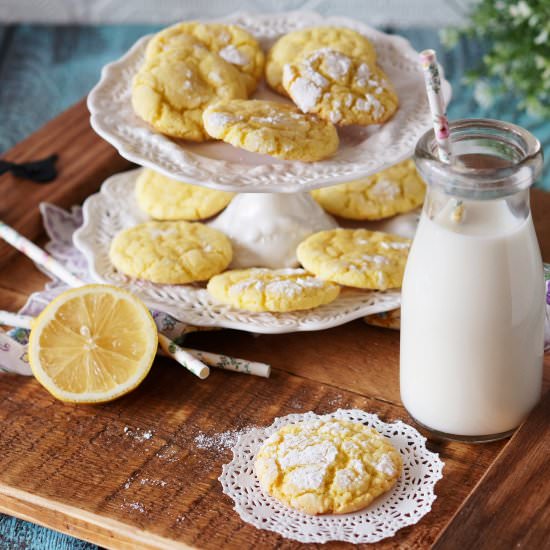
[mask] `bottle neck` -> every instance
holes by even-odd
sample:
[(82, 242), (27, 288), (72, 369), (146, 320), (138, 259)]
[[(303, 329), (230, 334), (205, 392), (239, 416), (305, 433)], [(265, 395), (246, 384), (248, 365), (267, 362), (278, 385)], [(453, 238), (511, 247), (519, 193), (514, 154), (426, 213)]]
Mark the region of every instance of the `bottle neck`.
[(415, 152), (415, 160), (419, 171), (424, 180), (433, 188), (439, 188), (449, 196), (462, 200), (492, 200), (513, 196), (530, 187), (542, 169), (542, 152), (539, 141), (523, 128), (500, 121), (485, 119), (466, 119), (452, 122), (450, 126), (450, 134), (452, 155), (450, 164), (442, 161), (438, 157), (438, 149), (433, 130), (429, 131), (419, 140)]

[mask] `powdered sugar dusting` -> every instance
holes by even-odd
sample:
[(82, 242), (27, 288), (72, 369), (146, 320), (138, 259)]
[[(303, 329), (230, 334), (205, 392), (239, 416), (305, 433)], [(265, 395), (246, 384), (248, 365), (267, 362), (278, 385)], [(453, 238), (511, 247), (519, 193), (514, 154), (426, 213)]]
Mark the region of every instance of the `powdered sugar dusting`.
[(220, 433), (211, 434), (207, 434), (200, 432), (194, 439), (197, 448), (204, 450), (217, 451), (219, 452), (231, 449), (235, 446), (240, 436), (245, 434), (250, 430), (254, 428), (252, 427), (238, 430), (231, 430)]
[(228, 45), (217, 53), (226, 61), (235, 65), (242, 66), (247, 65), (250, 61), (249, 57), (243, 52), (237, 48), (233, 45)]
[(289, 87), (289, 92), (298, 107), (304, 112), (308, 112), (313, 109), (321, 96), (322, 92), (321, 88), (314, 83), (302, 77), (298, 77)]
[(236, 122), (241, 119), (239, 117), (226, 113), (214, 112), (212, 113), (206, 113), (205, 117), (208, 124), (217, 128), (224, 128), (228, 124)]
[(309, 289), (322, 288), (327, 284), (322, 280), (308, 274), (303, 270), (290, 268), (275, 270), (271, 279), (263, 280), (258, 277), (263, 273), (269, 273), (269, 270), (255, 270), (256, 277), (251, 277), (232, 284), (228, 291), (230, 295), (239, 295), (246, 291), (254, 289), (260, 292), (264, 292), (269, 295), (286, 296), (292, 298), (301, 295), (306, 294)]
[(327, 75), (336, 80), (338, 80), (349, 73), (351, 66), (351, 59), (347, 56), (337, 51), (330, 48), (322, 48), (317, 50), (304, 61), (312, 71), (312, 63), (322, 58), (322, 66)]
[(395, 182), (385, 178), (380, 178), (370, 189), (370, 193), (374, 196), (386, 198), (390, 199), (394, 199), (400, 195), (400, 189), (399, 185)]
[(311, 465), (299, 467), (288, 474), (288, 481), (301, 490), (309, 491), (317, 489), (323, 484), (327, 470), (327, 466)]
[(391, 476), (395, 475), (395, 466), (393, 462), (388, 454), (383, 454), (378, 461), (374, 466), (376, 470), (380, 472)]
[(381, 247), (387, 249), (397, 249), (395, 250), (404, 249), (409, 249), (410, 247), (410, 243), (406, 242), (389, 242), (383, 241), (379, 243)]

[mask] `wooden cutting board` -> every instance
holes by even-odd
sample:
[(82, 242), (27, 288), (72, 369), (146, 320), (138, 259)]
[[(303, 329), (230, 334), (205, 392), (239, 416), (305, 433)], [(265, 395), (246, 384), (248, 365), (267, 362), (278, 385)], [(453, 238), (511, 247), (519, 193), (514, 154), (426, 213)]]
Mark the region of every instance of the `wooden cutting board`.
[[(412, 422), (400, 403), (398, 387), (398, 333), (365, 325), (360, 321), (323, 332), (262, 336), (235, 331), (203, 332), (188, 337), (190, 346), (268, 362), (275, 368), (269, 380), (216, 370), (203, 382), (172, 362), (158, 358), (150, 375), (135, 392), (108, 405), (78, 406), (56, 402), (33, 378), (0, 375), (0, 510), (110, 548), (297, 548), (303, 545), (241, 522), (217, 480), (223, 464), (231, 459), (230, 445), (236, 431), (252, 426), (268, 426), (276, 416), (312, 410), (319, 414), (353, 406), (378, 414), (383, 420)], [(545, 506), (550, 487), (548, 464), (550, 393), (510, 440), (478, 446), (429, 439), (428, 448), (439, 453), (445, 463), (444, 476), (435, 489), (438, 496), (431, 512), (417, 524), (378, 544), (375, 548), (506, 548), (517, 546), (540, 549), (548, 542), (549, 510)], [(37, 242), (44, 238), (37, 206), (42, 199), (68, 208), (98, 189), (105, 177), (131, 166), (90, 130), (85, 103), (80, 102), (9, 152), (5, 158), (21, 161), (39, 158), (57, 152), (60, 156), (58, 181), (48, 186), (19, 181), (6, 174), (0, 178), (0, 217)], [(25, 258), (0, 244), (0, 308), (13, 309), (22, 306), (28, 294), (41, 288), (47, 279)], [(545, 258), (550, 261), (550, 194), (533, 192), (534, 217)], [(550, 380), (550, 360), (546, 359), (546, 388)], [(340, 548), (345, 544), (332, 542), (325, 547)]]

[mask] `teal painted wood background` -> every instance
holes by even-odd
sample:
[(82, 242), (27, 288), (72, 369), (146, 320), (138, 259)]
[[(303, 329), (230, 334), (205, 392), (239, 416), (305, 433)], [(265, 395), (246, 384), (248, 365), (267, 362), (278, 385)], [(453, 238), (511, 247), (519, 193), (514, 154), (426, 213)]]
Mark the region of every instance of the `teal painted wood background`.
[[(140, 25), (124, 26), (36, 26), (30, 25), (0, 26), (0, 154), (85, 95), (98, 80), (101, 68), (104, 64), (121, 56), (141, 35), (156, 31), (158, 27)], [(449, 111), (449, 118), (480, 117), (497, 118), (517, 123), (529, 129), (542, 141), (546, 150), (550, 152), (550, 121), (537, 120), (516, 111), (514, 99), (506, 98), (486, 110), (478, 106), (473, 97), (473, 90), (460, 82), (465, 71), (475, 65), (482, 54), (478, 45), (463, 40), (454, 50), (447, 52), (441, 47), (436, 29), (383, 29), (406, 36), (417, 50), (430, 47), (435, 48), (453, 86), (453, 98)], [(55, 550), (93, 550), (97, 546), (0, 514), (0, 550)], [(550, 162), (547, 160), (544, 173), (538, 185), (550, 190)]]

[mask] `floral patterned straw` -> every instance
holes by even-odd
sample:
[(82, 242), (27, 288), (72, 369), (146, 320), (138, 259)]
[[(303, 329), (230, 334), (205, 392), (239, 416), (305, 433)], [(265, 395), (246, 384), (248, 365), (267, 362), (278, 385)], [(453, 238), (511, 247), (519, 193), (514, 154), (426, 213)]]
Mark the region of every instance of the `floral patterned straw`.
[(438, 151), (441, 162), (449, 163), (451, 159), (451, 149), (450, 134), (444, 99), (441, 86), (441, 80), (435, 51), (431, 49), (423, 50), (419, 55), (421, 64), (424, 74), (428, 99), (433, 121), (435, 136), (439, 146)]
[(15, 230), (0, 220), (0, 238), (1, 238), (35, 262), (45, 268), (51, 273), (60, 279), (70, 287), (77, 287), (86, 284), (79, 279), (47, 253)]
[(178, 363), (179, 363), (201, 379), (204, 379), (208, 377), (210, 373), (209, 367), (196, 358), (187, 351), (180, 347), (176, 343), (160, 333), (158, 335), (159, 345), (163, 352), (172, 358), (176, 359)]
[(271, 368), (268, 364), (257, 362), (251, 362), (244, 359), (236, 358), (203, 351), (186, 348), (182, 348), (186, 351), (209, 366), (216, 368), (268, 378), (270, 376)]
[[(35, 262), (45, 268), (51, 273), (60, 279), (70, 287), (78, 287), (86, 284), (70, 272), (61, 264), (46, 252), (0, 220), (0, 237)], [(159, 333), (159, 344), (163, 340), (164, 344), (163, 349), (165, 353), (192, 372), (201, 378), (207, 378), (209, 371), (208, 367), (192, 356), (188, 353), (184, 351), (167, 337)], [(13, 317), (11, 321), (16, 321)], [(174, 354), (170, 351), (174, 349)]]
[[(159, 335), (159, 341), (160, 345), (159, 352), (163, 355), (174, 358), (172, 354), (164, 352), (165, 347), (173, 348), (173, 354), (178, 353), (180, 359), (185, 361), (186, 365), (194, 365), (193, 370), (197, 371), (199, 377), (204, 378), (209, 374), (204, 368), (208, 366), (226, 370), (258, 376), (266, 378), (270, 376), (271, 368), (268, 364), (257, 362), (253, 362), (243, 359), (187, 348), (181, 348), (172, 340), (164, 335)], [(0, 310), (0, 325), (20, 328), (25, 329), (30, 329), (34, 318), (30, 316), (18, 314), (3, 310)], [(204, 365), (200, 366), (193, 360), (203, 361)]]

